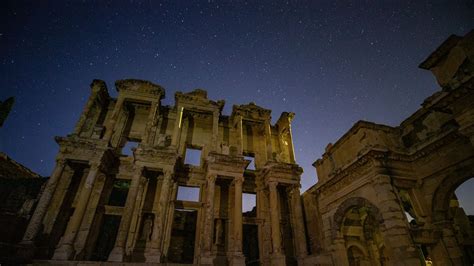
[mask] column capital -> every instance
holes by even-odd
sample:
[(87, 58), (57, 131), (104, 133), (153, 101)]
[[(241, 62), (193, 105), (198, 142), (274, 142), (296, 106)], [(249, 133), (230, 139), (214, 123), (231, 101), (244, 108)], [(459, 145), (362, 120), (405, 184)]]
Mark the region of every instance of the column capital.
[(61, 167), (64, 167), (67, 162), (68, 161), (64, 158), (56, 158), (56, 164)]
[(268, 181), (267, 180), (267, 184), (270, 189), (276, 189), (277, 185), (278, 185), (278, 181), (272, 180)]
[(238, 184), (236, 183), (241, 184), (245, 181), (243, 180), (245, 180), (243, 176), (235, 176), (233, 182), (233, 183)]
[(215, 181), (217, 178), (217, 173), (207, 173), (206, 175), (206, 179), (210, 182), (215, 182)]

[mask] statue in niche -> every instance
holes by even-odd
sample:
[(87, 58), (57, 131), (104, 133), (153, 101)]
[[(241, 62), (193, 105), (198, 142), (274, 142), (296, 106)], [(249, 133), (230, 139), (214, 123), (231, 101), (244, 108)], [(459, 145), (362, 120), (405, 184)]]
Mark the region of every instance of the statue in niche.
[(224, 243), (223, 239), (224, 235), (223, 224), (223, 220), (221, 219), (216, 219), (215, 226), (215, 241), (214, 241), (216, 245), (223, 245)]
[(165, 147), (169, 146), (171, 141), (170, 142), (171, 138), (169, 135), (159, 134), (158, 137), (157, 146), (161, 147)]
[(221, 143), (221, 153), (225, 155), (229, 155), (230, 151), (230, 148), (228, 144), (226, 143)]
[(152, 232), (153, 226), (153, 221), (154, 215), (152, 214), (146, 214), (145, 219), (143, 223), (142, 232), (140, 239), (141, 240), (147, 241), (151, 239)]

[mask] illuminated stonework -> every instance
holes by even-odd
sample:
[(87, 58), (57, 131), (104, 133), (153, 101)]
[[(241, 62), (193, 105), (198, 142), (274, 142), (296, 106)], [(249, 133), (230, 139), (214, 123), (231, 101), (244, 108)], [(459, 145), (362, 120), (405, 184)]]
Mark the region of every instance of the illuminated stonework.
[[(474, 176), (474, 31), (463, 37), (451, 36), (419, 66), (434, 73), (442, 89), (424, 101), (422, 107), (395, 128), (359, 120), (337, 143), (328, 145), (322, 157), (314, 163), (318, 174), (318, 183), (300, 196), (300, 177), (302, 170), (295, 162), (291, 125), (294, 114), (283, 112), (275, 124), (271, 124), (271, 111), (252, 104), (234, 106), (230, 117), (221, 114), (225, 102), (209, 100), (206, 91), (198, 89), (188, 93), (175, 93), (175, 106), (163, 106), (164, 89), (147, 81), (135, 80), (117, 80), (118, 99), (111, 98), (103, 81), (94, 80), (91, 86), (92, 93), (72, 135), (55, 138), (60, 147), (55, 169), (48, 181), (24, 235), (18, 255), (23, 261), (42, 260), (46, 263), (76, 264), (80, 261), (88, 261), (173, 263), (203, 265), (424, 265), (428, 260), (437, 265), (471, 265), (474, 261), (474, 233), (472, 223), (457, 204), (454, 191), (460, 184)], [(243, 199), (254, 199), (254, 207), (243, 204)]]

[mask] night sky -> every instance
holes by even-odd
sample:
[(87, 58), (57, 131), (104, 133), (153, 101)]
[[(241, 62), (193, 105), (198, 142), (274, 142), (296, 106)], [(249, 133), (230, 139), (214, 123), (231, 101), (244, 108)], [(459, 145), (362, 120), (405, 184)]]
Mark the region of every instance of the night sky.
[[(90, 94), (89, 85), (94, 78), (106, 81), (112, 96), (116, 96), (114, 80), (132, 78), (148, 80), (164, 86), (167, 96), (163, 104), (173, 105), (175, 92), (204, 88), (212, 100), (226, 99), (224, 114), (230, 114), (232, 105), (252, 102), (272, 110), (273, 123), (283, 111), (294, 111), (293, 134), (297, 161), (305, 170), (302, 179), (302, 192), (314, 184), (317, 179), (312, 163), (321, 156), (327, 144), (336, 141), (359, 119), (395, 126), (419, 108), (424, 99), (439, 89), (432, 74), (416, 67), (451, 34), (464, 35), (474, 27), (474, 1), (327, 1), (254, 2), (232, 1), (183, 1), (173, 2), (143, 1), (84, 2), (42, 1), (2, 1), (0, 11), (0, 101), (14, 95), (16, 101), (13, 109), (0, 132), (0, 149), (14, 159), (42, 175), (50, 176), (58, 148), (52, 137), (70, 134)], [(467, 191), (474, 191), (474, 181), (461, 187)]]

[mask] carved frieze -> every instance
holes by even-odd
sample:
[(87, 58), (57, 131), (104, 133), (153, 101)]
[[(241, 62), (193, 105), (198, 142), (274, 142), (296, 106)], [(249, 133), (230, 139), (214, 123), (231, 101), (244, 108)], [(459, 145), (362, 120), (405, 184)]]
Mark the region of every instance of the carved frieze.
[(271, 119), (271, 110), (265, 109), (261, 107), (256, 105), (255, 103), (251, 102), (251, 103), (244, 105), (234, 105), (233, 107), (232, 116), (241, 116), (245, 119), (263, 120), (267, 120)]

